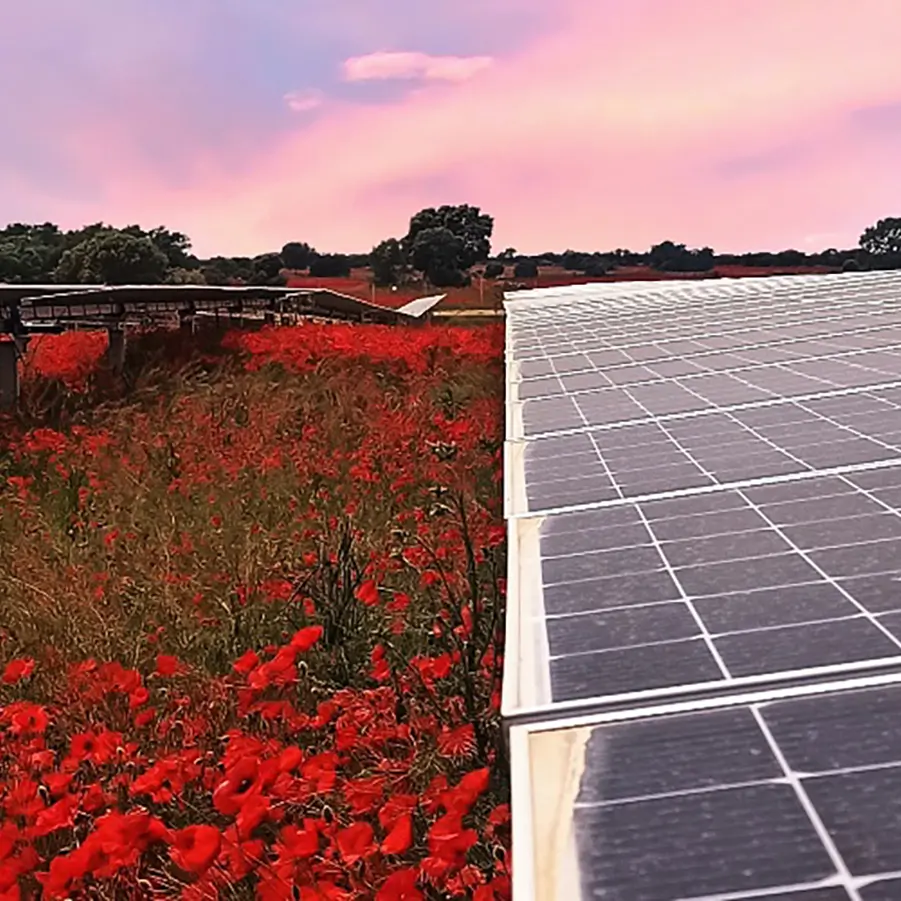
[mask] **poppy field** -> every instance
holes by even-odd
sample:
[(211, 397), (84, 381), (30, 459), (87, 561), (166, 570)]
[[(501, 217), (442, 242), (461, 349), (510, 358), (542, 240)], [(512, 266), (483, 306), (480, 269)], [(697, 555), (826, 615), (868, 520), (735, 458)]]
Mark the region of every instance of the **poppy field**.
[(22, 415), (0, 419), (0, 899), (258, 899), (262, 901), (413, 901), (454, 898), (496, 901), (510, 898), (509, 785), (499, 718), (506, 567), (502, 505), (503, 379), (501, 326), (393, 328), (308, 322), (296, 327), (200, 334), (148, 333), (132, 340), (123, 385), (104, 366), (105, 335), (74, 333), (33, 339), (24, 366)]

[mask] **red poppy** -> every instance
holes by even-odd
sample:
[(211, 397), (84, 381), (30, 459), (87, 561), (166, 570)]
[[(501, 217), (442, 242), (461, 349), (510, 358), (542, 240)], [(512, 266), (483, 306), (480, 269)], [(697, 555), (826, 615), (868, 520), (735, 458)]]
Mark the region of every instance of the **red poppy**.
[(433, 856), (445, 861), (455, 860), (467, 852), (478, 840), (478, 834), (473, 830), (463, 828), (461, 816), (456, 813), (449, 813), (437, 820), (429, 830), (428, 839), (429, 850)]
[(452, 757), (466, 757), (475, 750), (475, 734), (473, 725), (468, 723), (454, 728), (443, 728), (436, 739), (438, 750), (442, 755)]
[(360, 602), (367, 606), (373, 606), (379, 603), (379, 593), (376, 583), (372, 580), (366, 580), (357, 589), (355, 595)]
[(200, 874), (206, 871), (218, 857), (221, 847), (221, 834), (217, 828), (209, 825), (202, 824), (189, 826), (174, 833), (170, 856), (179, 868), (189, 873)]
[(395, 592), (393, 598), (386, 606), (390, 612), (403, 612), (409, 607), (411, 600), (410, 596), (402, 592)]
[(377, 776), (347, 781), (343, 788), (343, 794), (353, 814), (357, 815), (369, 812), (381, 802), (384, 793), (385, 783), (384, 777)]
[(293, 771), (303, 763), (304, 757), (303, 752), (299, 746), (291, 745), (282, 750), (278, 758), (278, 768), (279, 772), (286, 773)]
[(156, 657), (156, 674), (163, 677), (170, 677), (179, 673), (184, 669), (178, 658), (172, 655), (161, 654)]
[(372, 827), (363, 820), (337, 832), (337, 846), (343, 860), (350, 865), (361, 859), (372, 855), (375, 851), (374, 835)]
[(393, 794), (380, 810), (378, 816), (379, 822), (383, 829), (390, 830), (398, 819), (404, 815), (413, 812), (420, 801), (417, 795), (409, 794)]
[(383, 854), (402, 854), (409, 849), (413, 841), (412, 818), (408, 813), (398, 819), (382, 843), (380, 849)]
[(233, 663), (233, 670), (241, 674), (246, 674), (259, 665), (260, 659), (256, 652), (252, 650), (249, 650)]
[(460, 780), (455, 790), (458, 795), (466, 798), (473, 802), (482, 794), (487, 790), (490, 782), (490, 770), (487, 766), (470, 772), (464, 775)]
[(497, 826), (510, 822), (511, 813), (509, 804), (502, 803), (496, 806), (490, 813), (487, 821), (490, 825)]
[(271, 807), (269, 799), (261, 794), (256, 793), (247, 798), (242, 805), (236, 817), (235, 823), (239, 837), (243, 840), (249, 840), (254, 830), (269, 817)]
[(424, 896), (417, 887), (418, 874), (414, 868), (406, 868), (390, 874), (376, 895), (376, 901), (422, 901)]
[(323, 626), (316, 625), (306, 627), (297, 631), (291, 640), (291, 647), (296, 651), (300, 653), (307, 651), (319, 640), (323, 633)]
[(226, 772), (226, 777), (218, 786), (213, 794), (213, 805), (222, 815), (233, 816), (239, 812), (247, 799), (260, 791), (260, 785), (258, 779), (259, 768), (257, 758), (247, 757), (240, 760)]
[(132, 710), (136, 709), (144, 705), (149, 699), (149, 692), (145, 686), (138, 686), (129, 694), (129, 705)]
[(29, 831), (29, 836), (34, 838), (46, 836), (58, 830), (73, 825), (75, 816), (78, 806), (78, 800), (76, 796), (67, 795), (38, 814), (33, 827)]
[(309, 758), (304, 762), (301, 768), (301, 773), (304, 779), (313, 784), (314, 790), (319, 793), (325, 793), (332, 790), (337, 779), (336, 767), (337, 763), (337, 758), (334, 752), (324, 752)]
[(35, 666), (35, 662), (33, 658), (28, 657), (11, 660), (6, 666), (0, 678), (0, 682), (9, 685), (13, 684), (31, 675)]
[(292, 825), (286, 826), (280, 831), (280, 838), (283, 849), (279, 856), (289, 860), (304, 859), (311, 857), (318, 852), (320, 843), (320, 834), (315, 821), (307, 820), (304, 830)]

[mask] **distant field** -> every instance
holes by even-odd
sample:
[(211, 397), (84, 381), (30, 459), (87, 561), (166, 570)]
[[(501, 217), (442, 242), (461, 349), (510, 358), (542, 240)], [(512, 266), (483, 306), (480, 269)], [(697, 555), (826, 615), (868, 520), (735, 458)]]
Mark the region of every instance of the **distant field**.
[(398, 307), (427, 293), (445, 293), (447, 297), (440, 306), (445, 309), (471, 309), (500, 307), (504, 290), (512, 290), (514, 284), (529, 288), (561, 286), (591, 282), (609, 282), (642, 280), (728, 278), (795, 274), (820, 274), (839, 271), (831, 267), (821, 266), (793, 267), (756, 267), (724, 264), (706, 273), (669, 273), (657, 271), (644, 266), (622, 267), (605, 276), (592, 278), (557, 267), (541, 267), (536, 279), (513, 279), (513, 266), (507, 267), (504, 278), (497, 280), (485, 280), (481, 290), (478, 277), (473, 279), (473, 284), (467, 288), (428, 289), (415, 285), (402, 287), (395, 290), (382, 288), (372, 289), (369, 269), (354, 269), (348, 278), (315, 278), (299, 273), (290, 274), (288, 281), (290, 287), (325, 288), (390, 307)]

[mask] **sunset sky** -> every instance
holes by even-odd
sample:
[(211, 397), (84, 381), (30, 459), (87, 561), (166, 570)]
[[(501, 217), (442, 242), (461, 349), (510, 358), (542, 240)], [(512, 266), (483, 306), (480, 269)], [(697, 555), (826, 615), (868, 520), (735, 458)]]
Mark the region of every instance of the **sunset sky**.
[(901, 210), (901, 6), (896, 0), (329, 0), (30, 0), (4, 5), (0, 29), (0, 221), (54, 221), (67, 228), (99, 220), (114, 224), (164, 225), (190, 234), (197, 254), (256, 254), (301, 239), (324, 251), (366, 251), (382, 238), (404, 234), (410, 215), (424, 206), (468, 202), (495, 216), (494, 248), (521, 251), (635, 249), (666, 239), (723, 251), (850, 248), (867, 225)]

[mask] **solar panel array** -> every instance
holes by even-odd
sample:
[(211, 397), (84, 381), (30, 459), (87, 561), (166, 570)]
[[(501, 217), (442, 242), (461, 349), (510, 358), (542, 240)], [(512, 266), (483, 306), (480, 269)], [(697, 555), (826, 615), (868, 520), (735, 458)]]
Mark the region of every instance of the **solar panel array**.
[[(879, 272), (829, 276), (576, 286), (507, 295), (507, 509), (511, 541), (504, 715), (513, 728), (548, 728), (564, 716), (646, 708), (666, 701), (732, 697), (817, 682), (824, 685), (901, 671), (901, 273)], [(699, 712), (593, 729), (573, 818), (583, 896), (618, 901), (797, 899), (801, 901), (870, 901), (901, 897), (901, 860), (883, 832), (901, 810), (901, 724), (900, 688), (838, 693), (799, 702), (744, 704), (714, 713)]]

